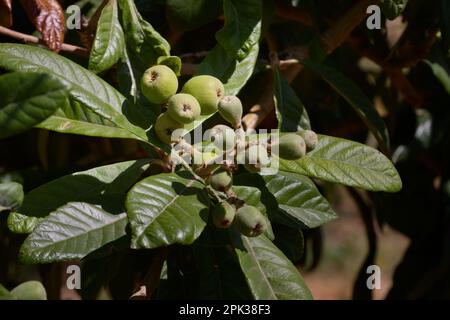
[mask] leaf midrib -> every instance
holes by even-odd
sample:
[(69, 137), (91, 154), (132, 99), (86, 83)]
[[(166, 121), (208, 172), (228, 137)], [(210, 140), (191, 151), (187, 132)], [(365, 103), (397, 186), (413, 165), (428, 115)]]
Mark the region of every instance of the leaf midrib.
[(261, 273), (266, 283), (267, 283), (272, 296), (274, 297), (274, 299), (278, 300), (278, 299), (274, 291), (270, 282), (265, 274), (263, 269), (259, 262), (258, 258), (257, 257), (249, 240), (245, 237), (244, 236), (244, 240), (247, 244), (247, 246), (250, 252), (253, 259)]
[(192, 179), (185, 185), (181, 192), (174, 197), (160, 210), (159, 214), (157, 214), (151, 222), (145, 225), (145, 229), (144, 227), (143, 230), (137, 237), (137, 239), (141, 239), (141, 237), (143, 237), (148, 229), (158, 217), (162, 215), (177, 199), (183, 195), (185, 190), (191, 186), (195, 181), (196, 180)]
[[(99, 227), (95, 228), (81, 234), (80, 234), (65, 238), (62, 240), (54, 242), (52, 242), (45, 246), (39, 246), (37, 251), (41, 251), (49, 247), (55, 246), (58, 244), (64, 243), (69, 241), (73, 239), (83, 237), (84, 235), (88, 235), (95, 231), (97, 231), (115, 224), (120, 222), (125, 219), (126, 219), (127, 216), (125, 212), (121, 214), (117, 215), (117, 219), (110, 222), (102, 225)], [(55, 223), (59, 223), (62, 221), (50, 221), (54, 224)], [(77, 208), (77, 210), (81, 210)], [(36, 240), (33, 241), (36, 242)]]

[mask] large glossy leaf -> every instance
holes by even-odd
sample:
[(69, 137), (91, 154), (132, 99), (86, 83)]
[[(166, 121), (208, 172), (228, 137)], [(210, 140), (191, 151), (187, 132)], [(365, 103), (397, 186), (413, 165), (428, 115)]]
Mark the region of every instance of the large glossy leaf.
[(353, 141), (323, 135), (319, 135), (319, 141), (317, 147), (311, 152), (299, 160), (291, 161), (280, 159), (280, 170), (283, 171), (297, 173), (320, 179), (326, 181), (337, 183), (372, 191), (398, 192), (402, 187), (402, 183), (398, 173), (391, 161), (381, 153), (375, 149)]
[(104, 119), (113, 123), (118, 127), (122, 128), (128, 131), (137, 139), (147, 141), (146, 133), (143, 129), (130, 123), (122, 113), (126, 105), (124, 96), (103, 80), (94, 74), (68, 59), (44, 49), (27, 45), (2, 43), (0, 45), (0, 66), (8, 70), (34, 72), (50, 73), (71, 86), (70, 94), (71, 98), (78, 102), (83, 106)]
[(11, 212), (8, 217), (7, 223), (8, 227), (9, 230), (14, 233), (21, 234), (28, 234), (32, 232), (36, 227), (39, 223), (43, 221), (43, 218), (31, 217), (24, 215), (21, 214), (17, 212)]
[(308, 178), (302, 175), (298, 174), (280, 171), (277, 175), (262, 177), (266, 182), (266, 186), (276, 199), (279, 207), (279, 214), (293, 226), (314, 228), (326, 223), (336, 218), (336, 214), (333, 210), (328, 202), (320, 193), (312, 181)]
[(159, 56), (170, 56), (170, 45), (149, 23), (142, 18), (132, 0), (119, 0), (120, 7), (122, 12), (122, 19), (126, 37), (126, 42), (132, 49), (134, 53), (141, 54), (142, 59), (146, 60), (148, 66), (154, 64)]
[(47, 183), (31, 191), (26, 195), (22, 206), (18, 212), (30, 216), (43, 217), (68, 202), (83, 201), (98, 204), (103, 204), (108, 198), (113, 203), (120, 202), (126, 192), (136, 181), (149, 165), (149, 160), (141, 160), (137, 161), (130, 161), (99, 167), (85, 171), (74, 173), (57, 179)]
[(208, 210), (208, 202), (203, 185), (188, 174), (184, 172), (180, 173), (160, 174), (146, 178), (135, 185), (127, 194), (126, 207), (132, 230), (132, 248), (155, 248), (176, 243), (185, 244), (190, 244), (198, 238), (206, 225)]
[(68, 91), (69, 87), (53, 76), (47, 74), (16, 72), (0, 76), (0, 138), (11, 136), (22, 132), (38, 124), (53, 114), (60, 107), (65, 107), (68, 103)]
[(261, 29), (262, 1), (258, 0), (225, 0), (223, 1), (225, 21), (223, 28), (216, 34), (216, 38), (219, 44), (233, 57), (234, 57), (239, 61), (243, 60), (250, 52), (254, 46), (258, 43), (260, 35)]
[(242, 270), (246, 276), (247, 282), (255, 299), (260, 300), (301, 300), (312, 299), (312, 296), (302, 277), (297, 269), (281, 251), (267, 238), (263, 235), (254, 238), (242, 237), (242, 242), (236, 245), (236, 249)]
[[(209, 74), (215, 76), (221, 80), (224, 84), (227, 95), (236, 95), (252, 75), (259, 51), (259, 40), (261, 33), (261, 5), (259, 1), (250, 0), (248, 1), (234, 1), (228, 0), (223, 4), (226, 11), (226, 23), (223, 29), (217, 33), (218, 43), (204, 59), (198, 69), (198, 74)], [(235, 8), (244, 9), (242, 13), (246, 18), (241, 17), (241, 13), (234, 12)], [(251, 19), (247, 16), (252, 9), (256, 10), (252, 14)]]
[(222, 47), (218, 45), (206, 56), (199, 66), (198, 71), (199, 74), (210, 74), (220, 79), (224, 83), (225, 89), (227, 95), (236, 95), (246, 83), (251, 76), (253, 72), (259, 51), (259, 45), (255, 44), (252, 48), (249, 54), (242, 61), (238, 61), (234, 58)]
[(104, 7), (99, 18), (95, 38), (93, 42), (89, 60), (89, 69), (98, 73), (108, 69), (118, 62), (123, 52), (125, 43), (123, 31), (119, 21), (117, 0), (109, 0)]
[(278, 67), (274, 67), (275, 97), (275, 104), (278, 121), (278, 129), (283, 132), (296, 132), (302, 129), (311, 129), (309, 117), (303, 104), (298, 97), (285, 78), (280, 73)]
[(268, 228), (264, 233), (269, 239), (273, 240), (274, 236), (271, 224), (268, 215), (267, 211), (265, 206), (261, 200), (261, 191), (255, 187), (245, 186), (233, 186), (232, 189), (240, 200), (244, 201), (248, 205), (254, 206), (260, 210), (264, 215), (266, 217)]
[(168, 20), (171, 26), (180, 31), (190, 31), (215, 20), (219, 15), (222, 10), (222, 1), (218, 0), (167, 0), (166, 4)]
[(21, 184), (14, 182), (5, 182), (0, 184), (0, 212), (4, 210), (17, 210), (22, 203), (24, 197), (23, 188)]
[(302, 61), (301, 63), (320, 75), (332, 87), (350, 104), (357, 114), (364, 122), (376, 139), (379, 144), (380, 148), (385, 154), (389, 154), (390, 143), (388, 130), (383, 120), (378, 113), (371, 102), (358, 86), (339, 71), (326, 65), (311, 61)]
[(91, 252), (114, 240), (118, 239), (126, 234), (127, 217), (125, 213), (114, 215), (110, 214), (99, 207), (92, 204), (80, 202), (70, 202), (53, 212), (41, 222), (27, 238), (24, 242), (20, 250), (20, 257), (22, 262), (29, 263), (45, 263), (75, 259), (81, 259)]
[(123, 138), (136, 139), (135, 135), (129, 131), (118, 126), (111, 121), (93, 112), (92, 111), (76, 101), (72, 100), (67, 106), (59, 109), (51, 116), (36, 126), (36, 127), (53, 131), (64, 133), (76, 134), (80, 135), (113, 138)]

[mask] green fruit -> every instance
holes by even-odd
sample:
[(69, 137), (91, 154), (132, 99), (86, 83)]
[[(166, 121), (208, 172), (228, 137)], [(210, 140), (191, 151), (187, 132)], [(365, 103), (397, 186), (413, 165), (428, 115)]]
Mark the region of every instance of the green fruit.
[(213, 189), (224, 192), (228, 190), (231, 187), (232, 183), (232, 178), (231, 174), (227, 171), (223, 169), (218, 169), (211, 175), (207, 178), (206, 183), (210, 185)]
[(219, 151), (228, 151), (234, 148), (236, 140), (236, 135), (233, 129), (225, 125), (217, 125), (210, 129), (207, 135), (207, 139), (214, 143), (214, 144)]
[(151, 102), (157, 104), (161, 104), (165, 102), (173, 95), (177, 92), (178, 86), (178, 80), (176, 74), (168, 67), (164, 65), (157, 65), (152, 67), (151, 67), (145, 71), (141, 79), (141, 90), (143, 95)]
[(241, 120), (243, 112), (243, 107), (241, 102), (239, 98), (235, 96), (226, 96), (220, 100), (218, 106), (218, 110), (221, 116), (235, 128), (240, 127), (241, 123)]
[(280, 158), (288, 160), (296, 160), (302, 158), (306, 153), (306, 147), (304, 139), (300, 136), (296, 134), (289, 133), (282, 136), (276, 141), (272, 142), (272, 152), (276, 152), (276, 148), (278, 148), (278, 154)]
[(187, 81), (183, 87), (181, 92), (185, 93), (190, 94), (196, 98), (199, 103), (201, 107), (201, 115), (207, 115), (216, 112), (218, 108), (218, 104), (220, 100), (224, 97), (224, 87), (221, 81), (213, 76), (205, 75), (199, 75), (201, 76), (196, 76)]
[(175, 120), (180, 123), (187, 124), (193, 122), (199, 116), (201, 111), (200, 106), (198, 102), (192, 95), (181, 93), (172, 96), (168, 101), (167, 107), (167, 111), (171, 118)]
[(259, 167), (263, 166), (267, 166), (270, 162), (270, 159), (266, 147), (260, 144), (255, 144), (257, 145), (251, 145), (246, 151), (246, 164), (259, 166)]
[(10, 294), (20, 300), (46, 300), (47, 296), (46, 291), (44, 287), (40, 282), (36, 281), (28, 281), (19, 285), (12, 290), (11, 290)]
[(156, 134), (161, 141), (167, 144), (178, 141), (184, 134), (183, 130), (183, 124), (176, 121), (171, 118), (168, 113), (162, 113), (157, 119), (154, 126)]
[(234, 206), (225, 201), (216, 205), (213, 209), (211, 215), (212, 213), (212, 220), (214, 225), (218, 228), (227, 228), (230, 226), (234, 219), (236, 212), (236, 210)]
[(296, 133), (301, 136), (304, 140), (305, 141), (306, 149), (308, 152), (314, 150), (318, 142), (318, 137), (316, 133), (314, 131), (310, 130), (303, 130)]
[(242, 234), (249, 237), (255, 237), (266, 231), (267, 227), (267, 222), (264, 216), (255, 206), (245, 205), (237, 210), (236, 215), (236, 219), (235, 217), (237, 227)]

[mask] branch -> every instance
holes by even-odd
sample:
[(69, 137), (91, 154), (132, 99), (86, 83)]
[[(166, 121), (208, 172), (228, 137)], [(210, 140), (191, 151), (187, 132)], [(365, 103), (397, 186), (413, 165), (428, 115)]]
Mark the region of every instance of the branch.
[[(21, 41), (25, 43), (28, 43), (45, 45), (42, 39), (37, 37), (19, 32), (0, 26), (0, 33), (7, 36)], [(69, 44), (63, 43), (60, 50), (61, 51), (78, 55), (84, 57), (89, 56), (89, 51), (85, 48)]]

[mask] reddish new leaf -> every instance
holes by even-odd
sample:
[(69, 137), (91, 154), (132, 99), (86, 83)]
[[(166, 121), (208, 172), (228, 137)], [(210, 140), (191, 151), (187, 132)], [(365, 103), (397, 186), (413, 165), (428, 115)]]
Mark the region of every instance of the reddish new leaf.
[(12, 13), (11, 0), (0, 0), (0, 25), (7, 27), (10, 27), (12, 24)]
[(44, 43), (52, 50), (58, 52), (60, 49), (64, 39), (64, 12), (57, 0), (21, 0), (22, 5), (27, 13), (28, 16), (35, 26), (37, 30), (41, 32)]

